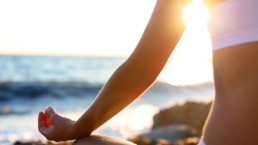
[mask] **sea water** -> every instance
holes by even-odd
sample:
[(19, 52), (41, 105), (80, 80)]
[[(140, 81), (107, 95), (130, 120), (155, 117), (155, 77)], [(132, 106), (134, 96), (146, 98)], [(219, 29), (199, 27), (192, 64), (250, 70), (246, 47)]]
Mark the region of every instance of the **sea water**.
[[(98, 92), (119, 65), (123, 63), (126, 59), (125, 57), (82, 57), (60, 56), (0, 56), (0, 145), (9, 145), (18, 140), (23, 141), (46, 140), (37, 130), (37, 118), (38, 112), (43, 110), (48, 106), (54, 107), (59, 114), (74, 120), (78, 119), (94, 100)], [(165, 77), (160, 76), (154, 84), (139, 98), (129, 106), (98, 129), (95, 132), (118, 137), (126, 138), (151, 129), (153, 115), (161, 109), (175, 104), (190, 100), (205, 101), (210, 101), (213, 97), (213, 87), (211, 78), (199, 84), (177, 85), (167, 82)], [(178, 74), (185, 74), (185, 71), (175, 73)], [(197, 68), (191, 68), (193, 73)], [(180, 78), (177, 74), (176, 79)], [(169, 71), (164, 73), (168, 74)]]

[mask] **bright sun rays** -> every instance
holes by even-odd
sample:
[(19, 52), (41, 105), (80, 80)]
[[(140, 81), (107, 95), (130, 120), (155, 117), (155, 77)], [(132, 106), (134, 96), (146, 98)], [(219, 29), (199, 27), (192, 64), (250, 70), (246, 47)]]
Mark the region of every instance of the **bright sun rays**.
[(172, 60), (167, 64), (163, 74), (166, 81), (174, 85), (182, 85), (195, 84), (207, 82), (212, 82), (212, 69), (211, 60), (212, 56), (211, 45), (209, 34), (206, 24), (208, 20), (208, 9), (201, 0), (195, 0), (194, 2), (186, 6), (184, 13), (184, 19), (187, 25), (186, 29), (180, 41), (172, 55)]
[[(202, 1), (203, 0), (195, 0), (194, 2), (186, 6), (185, 10), (184, 11), (184, 19), (187, 25), (185, 33), (182, 38), (182, 43), (178, 45), (183, 48), (180, 49), (184, 50), (184, 56), (188, 58), (201, 59), (205, 58), (206, 59), (211, 58), (211, 44), (209, 34), (207, 27), (207, 23), (209, 18), (208, 8), (207, 7)], [(186, 48), (183, 47), (188, 47)]]
[(196, 24), (198, 25), (200, 23), (207, 23), (209, 15), (208, 13), (208, 9), (205, 5), (202, 0), (195, 0), (195, 1), (186, 6), (184, 12), (184, 19), (186, 22), (186, 23), (191, 25)]

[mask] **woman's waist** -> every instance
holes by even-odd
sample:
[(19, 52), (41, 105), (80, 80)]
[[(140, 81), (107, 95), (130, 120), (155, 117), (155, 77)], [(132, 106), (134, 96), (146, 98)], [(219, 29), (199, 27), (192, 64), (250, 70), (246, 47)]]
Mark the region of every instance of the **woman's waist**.
[[(212, 110), (208, 119), (207, 123), (204, 128), (204, 134), (205, 142), (209, 143), (210, 142), (215, 142), (221, 145), (227, 144), (242, 145), (247, 139), (251, 143), (258, 144), (257, 134), (258, 130), (258, 124), (257, 126), (258, 118), (258, 106), (254, 101), (258, 102), (258, 95), (255, 100), (249, 99), (247, 95), (245, 101), (236, 97), (234, 100), (228, 98), (235, 98), (231, 96), (216, 96)], [(253, 97), (248, 96), (252, 99)], [(240, 97), (243, 98), (245, 97)]]

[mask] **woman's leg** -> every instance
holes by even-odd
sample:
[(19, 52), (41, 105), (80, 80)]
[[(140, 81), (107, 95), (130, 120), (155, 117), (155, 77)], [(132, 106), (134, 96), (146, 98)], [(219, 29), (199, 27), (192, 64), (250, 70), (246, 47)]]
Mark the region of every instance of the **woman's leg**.
[(128, 141), (118, 138), (107, 136), (102, 135), (98, 135), (94, 134), (96, 135), (90, 135), (92, 136), (82, 138), (77, 140), (72, 144), (75, 145), (136, 145)]

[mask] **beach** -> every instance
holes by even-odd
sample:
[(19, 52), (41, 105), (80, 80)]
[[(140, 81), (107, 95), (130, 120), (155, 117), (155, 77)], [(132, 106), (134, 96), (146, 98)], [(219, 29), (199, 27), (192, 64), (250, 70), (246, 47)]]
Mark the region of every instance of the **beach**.
[[(175, 104), (169, 107), (160, 110), (156, 112), (152, 118), (152, 123), (148, 125), (148, 130), (135, 132), (131, 134), (126, 137), (121, 137), (126, 140), (130, 141), (138, 145), (191, 145), (197, 145), (202, 135), (202, 129), (209, 112), (212, 102), (204, 102), (189, 101), (179, 104)], [(59, 142), (48, 141), (44, 139), (37, 138), (29, 139), (24, 141), (20, 140), (13, 141), (13, 145), (71, 145), (73, 142), (73, 140), (69, 141)], [(130, 122), (137, 126), (142, 126), (141, 122)], [(106, 134), (104, 132), (101, 134), (117, 137), (119, 137), (115, 135), (106, 132)], [(129, 129), (125, 131), (130, 132)], [(130, 117), (135, 117), (134, 115)], [(146, 111), (143, 112), (146, 114)]]
[[(90, 105), (98, 92), (116, 68), (126, 59), (117, 57), (113, 58), (105, 57), (98, 58), (92, 57), (68, 57), (63, 56), (59, 57), (49, 56), (0, 56), (1, 65), (0, 66), (0, 131), (0, 145), (11, 145), (18, 141), (25, 142), (38, 141), (36, 140), (47, 141), (37, 130), (37, 115), (39, 111), (43, 110), (48, 106), (52, 106), (62, 115), (76, 120)], [(197, 84), (177, 85), (170, 83), (161, 78), (152, 85), (149, 90), (129, 106), (94, 132), (126, 139), (130, 138), (151, 130), (153, 123), (153, 116), (162, 109), (167, 108), (176, 104), (181, 104), (188, 101), (207, 102), (213, 100), (213, 84), (211, 80)]]
[[(140, 129), (136, 131), (131, 128), (129, 131), (130, 127), (124, 128), (124, 126), (119, 124), (119, 122), (116, 122), (118, 125), (117, 131), (119, 131), (119, 127), (123, 127), (127, 133), (127, 137), (123, 137), (113, 134), (112, 135), (110, 131), (102, 132), (103, 134), (116, 137), (120, 137), (132, 142), (138, 145), (185, 145), (197, 145), (200, 139), (204, 123), (208, 115), (211, 105), (211, 101), (205, 102), (188, 101), (183, 103), (173, 105), (169, 107), (161, 109), (155, 113), (152, 117), (152, 123), (147, 125), (145, 124), (151, 120), (138, 119), (131, 121), (131, 127), (136, 126), (141, 126), (141, 129), (145, 125), (146, 129), (144, 130)], [(30, 138), (29, 134), (27, 134), (27, 140), (21, 139), (13, 138), (13, 142), (9, 144), (18, 145), (69, 145), (73, 143), (73, 140), (70, 141), (60, 142), (47, 141), (46, 139), (40, 137), (36, 138)], [(147, 115), (148, 114), (145, 109), (143, 114)], [(131, 119), (127, 118), (127, 123)], [(25, 138), (26, 133), (27, 132), (23, 132)], [(123, 112), (127, 114), (128, 116), (128, 112)], [(138, 117), (136, 116), (129, 116), (132, 117)], [(8, 138), (11, 139), (11, 136)], [(114, 123), (110, 123), (114, 125)], [(95, 134), (96, 132), (92, 133)]]

